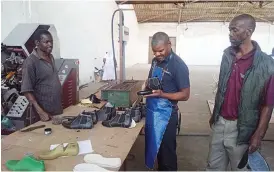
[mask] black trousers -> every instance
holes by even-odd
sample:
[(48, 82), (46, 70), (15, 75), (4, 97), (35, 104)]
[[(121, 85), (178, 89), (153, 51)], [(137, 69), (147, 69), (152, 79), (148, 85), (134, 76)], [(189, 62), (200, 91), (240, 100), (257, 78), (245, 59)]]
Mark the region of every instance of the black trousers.
[(158, 162), (158, 171), (177, 171), (177, 163), (176, 144), (176, 134), (177, 130), (178, 114), (177, 110), (178, 109), (174, 110), (173, 111), (168, 124), (162, 140), (161, 147), (160, 145), (159, 151), (157, 156)]

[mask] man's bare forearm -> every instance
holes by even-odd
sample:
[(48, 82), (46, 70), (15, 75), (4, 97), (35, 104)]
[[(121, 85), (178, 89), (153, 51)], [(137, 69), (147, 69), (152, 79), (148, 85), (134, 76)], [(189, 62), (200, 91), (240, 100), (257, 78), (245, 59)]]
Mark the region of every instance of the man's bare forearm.
[(273, 110), (273, 106), (264, 106), (262, 109), (260, 116), (260, 118), (258, 126), (255, 132), (255, 133), (259, 134), (262, 139), (264, 137), (266, 132), (268, 128), (269, 122), (271, 118), (271, 115)]
[(161, 97), (171, 100), (178, 101), (187, 101), (189, 99), (190, 89), (188, 88), (186, 89), (179, 91), (181, 92), (171, 93), (163, 93)]
[(28, 92), (24, 93), (24, 95), (28, 100), (35, 108), (38, 114), (40, 114), (44, 111), (37, 102), (32, 92)]

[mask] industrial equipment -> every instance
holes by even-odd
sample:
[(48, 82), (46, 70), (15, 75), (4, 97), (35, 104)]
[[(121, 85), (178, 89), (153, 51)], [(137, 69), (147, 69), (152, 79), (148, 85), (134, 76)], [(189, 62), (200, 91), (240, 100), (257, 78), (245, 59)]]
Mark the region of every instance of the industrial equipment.
[(125, 46), (129, 39), (129, 28), (124, 25), (124, 18), (123, 9), (119, 9), (115, 10), (112, 16), (111, 29), (112, 40), (113, 58), (115, 66), (115, 77), (116, 81), (118, 79), (116, 70), (117, 60), (116, 62), (114, 43), (114, 35), (113, 31), (114, 19), (116, 12), (120, 11), (119, 12), (119, 25), (118, 23), (119, 29), (119, 45), (120, 65), (119, 78), (121, 81), (125, 81)]
[(62, 59), (60, 56), (59, 40), (54, 25), (44, 25), (32, 23), (27, 23), (25, 24), (18, 24), (1, 43), (1, 97), (2, 113), (6, 115), (6, 117), (10, 119), (15, 123), (16, 129), (19, 129), (27, 126), (33, 122), (32, 110), (26, 98), (21, 93), (22, 71), (22, 65), (24, 61), (32, 52), (35, 47), (34, 38), (35, 33), (40, 29), (44, 29), (49, 31), (53, 38), (53, 49), (52, 54), (55, 59), (55, 64), (58, 71), (59, 78), (62, 85), (63, 91), (63, 96), (62, 100), (63, 109), (71, 105), (78, 103), (79, 99), (79, 59)]
[(101, 69), (96, 68), (98, 67), (93, 68), (95, 69), (94, 74), (94, 78), (96, 82), (100, 82), (101, 81), (103, 77), (104, 69), (103, 68)]
[(62, 96), (63, 94), (62, 102), (63, 108), (66, 108), (72, 105), (74, 105), (78, 103), (79, 101), (79, 60), (77, 59), (56, 59), (55, 62), (56, 67), (58, 71), (59, 79), (61, 83), (62, 87)]
[(10, 109), (7, 115), (5, 116), (10, 117), (20, 118), (26, 110), (29, 104), (29, 102), (26, 98), (25, 96), (19, 96), (16, 100), (12, 107)]
[(142, 89), (142, 87), (144, 83), (144, 81), (132, 80), (127, 80), (125, 81), (116, 81), (111, 84), (110, 83), (108, 87), (103, 87), (101, 90), (101, 99), (106, 100), (116, 107), (127, 108), (131, 107), (133, 103), (137, 100), (138, 97), (139, 96), (135, 93)]
[[(44, 29), (49, 31), (52, 35), (54, 44), (53, 43), (53, 48), (52, 55), (53, 55), (55, 59), (60, 58), (59, 38), (57, 36), (57, 32), (54, 26), (55, 25), (43, 25), (35, 23), (20, 23), (15, 27), (3, 41), (2, 44), (6, 46), (8, 48), (13, 48), (15, 52), (20, 52), (21, 56), (25, 57), (25, 58), (29, 56), (32, 52), (35, 47), (34, 38), (36, 31), (40, 29)], [(3, 62), (4, 58), (3, 60), (1, 56), (1, 61)]]

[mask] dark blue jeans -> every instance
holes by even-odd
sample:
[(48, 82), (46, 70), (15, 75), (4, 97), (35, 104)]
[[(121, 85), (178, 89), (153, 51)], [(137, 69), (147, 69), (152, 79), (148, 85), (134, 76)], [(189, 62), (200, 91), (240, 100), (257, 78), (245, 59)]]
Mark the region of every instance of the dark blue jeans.
[(172, 114), (163, 137), (161, 145), (157, 156), (158, 162), (158, 170), (161, 171), (177, 171), (177, 163), (176, 144), (176, 139), (177, 127), (178, 115), (178, 111), (177, 109), (173, 109)]

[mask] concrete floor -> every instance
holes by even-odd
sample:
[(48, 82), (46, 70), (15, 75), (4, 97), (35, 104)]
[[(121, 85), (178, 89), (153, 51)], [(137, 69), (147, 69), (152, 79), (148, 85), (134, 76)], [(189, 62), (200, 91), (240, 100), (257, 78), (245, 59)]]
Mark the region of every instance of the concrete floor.
[[(179, 107), (182, 114), (182, 119), (181, 134), (195, 134), (210, 135), (210, 129), (208, 125), (208, 121), (210, 114), (208, 106), (206, 101), (214, 97), (212, 92), (213, 76), (218, 76), (219, 68), (218, 66), (189, 66), (191, 85), (191, 98), (186, 102), (180, 102)], [(177, 141), (178, 169), (181, 171), (191, 171), (204, 170), (206, 166), (206, 162), (208, 151), (210, 136), (178, 136)], [(130, 153), (135, 156), (133, 160), (127, 160), (126, 167), (128, 171), (140, 171), (147, 170), (144, 164), (144, 136), (140, 135), (136, 141)], [(145, 64), (138, 64), (126, 69), (126, 73), (127, 79), (145, 80), (147, 76), (149, 68), (149, 65)], [(269, 164), (272, 170), (274, 170), (274, 142), (263, 141), (262, 152)], [(265, 138), (274, 140), (274, 124), (271, 124)]]

